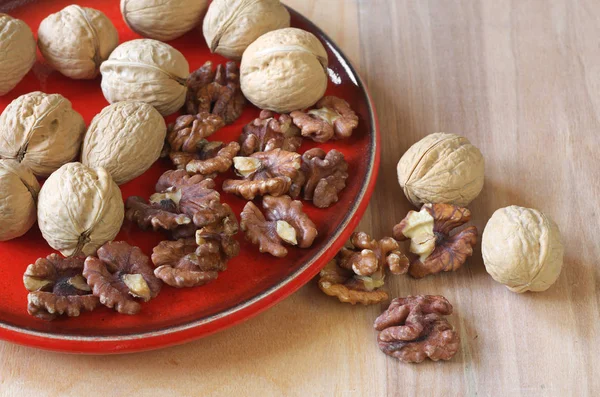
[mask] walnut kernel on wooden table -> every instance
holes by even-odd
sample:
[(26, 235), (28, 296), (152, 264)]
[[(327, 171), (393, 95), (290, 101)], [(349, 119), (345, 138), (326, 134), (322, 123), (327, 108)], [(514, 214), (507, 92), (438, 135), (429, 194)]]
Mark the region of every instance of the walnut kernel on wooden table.
[(286, 151), (295, 152), (299, 149), (302, 143), (302, 138), (300, 135), (300, 130), (293, 124), (289, 115), (283, 114), (276, 119), (273, 112), (266, 110), (262, 110), (258, 118), (257, 118), (245, 126), (239, 140), (241, 147), (241, 155), (248, 156), (256, 152), (264, 152), (279, 148)]
[(358, 125), (358, 117), (345, 100), (334, 96), (326, 96), (317, 102), (315, 108), (306, 112), (297, 110), (290, 113), (295, 125), (301, 128), (301, 133), (303, 137), (309, 138), (317, 142), (326, 142), (332, 139), (341, 139), (350, 137), (355, 129)]
[(288, 252), (283, 243), (304, 248), (311, 247), (318, 233), (315, 225), (303, 211), (301, 202), (297, 200), (292, 200), (288, 195), (278, 197), (266, 196), (262, 199), (266, 217), (253, 202), (248, 202), (242, 211), (240, 225), (248, 240), (259, 247), (260, 252), (266, 252), (276, 257), (285, 257)]
[(428, 358), (434, 361), (451, 359), (459, 349), (460, 339), (458, 334), (443, 316), (452, 315), (453, 307), (443, 296), (419, 295), (393, 299), (388, 308), (375, 320), (374, 327), (379, 333), (377, 338), (380, 349), (385, 353), (406, 363), (419, 363)]
[(398, 224), (394, 226), (393, 233), (394, 238), (400, 241), (411, 239), (410, 251), (411, 255), (409, 274), (416, 278), (420, 278), (443, 271), (454, 271), (461, 267), (469, 256), (473, 254), (473, 247), (477, 241), (477, 230), (476, 226), (470, 226), (451, 235), (452, 231), (470, 221), (471, 213), (468, 209), (448, 204), (425, 204), (419, 212), (412, 211)]
[(82, 310), (93, 311), (99, 304), (99, 298), (91, 294), (92, 290), (82, 275), (85, 257), (79, 257), (63, 258), (56, 254), (51, 254), (45, 258), (38, 258), (35, 263), (28, 266), (23, 276), (23, 282), (28, 292), (28, 313), (34, 316), (46, 320), (52, 320), (61, 315), (74, 316), (79, 316)]
[(98, 297), (101, 303), (110, 308), (114, 308), (118, 313), (134, 315), (140, 311), (141, 305), (137, 299), (146, 302), (157, 296), (161, 289), (161, 281), (154, 276), (153, 270), (149, 263), (150, 259), (137, 247), (131, 246), (124, 241), (107, 243), (98, 249), (97, 256), (90, 256), (85, 260), (83, 274), (92, 290), (94, 295)]

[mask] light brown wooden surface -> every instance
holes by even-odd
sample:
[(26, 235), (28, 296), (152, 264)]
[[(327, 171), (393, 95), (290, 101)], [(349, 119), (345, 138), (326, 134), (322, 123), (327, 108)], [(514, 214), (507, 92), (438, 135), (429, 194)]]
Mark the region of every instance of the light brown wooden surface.
[(383, 307), (350, 307), (323, 295), (313, 282), (267, 312), (239, 326), (193, 343), (154, 352), (112, 357), (73, 356), (46, 352), (0, 342), (0, 395), (103, 396), (141, 395), (146, 396), (243, 396), (408, 396), (591, 396), (600, 394), (600, 276), (599, 272), (600, 186), (600, 3), (596, 0), (464, 0), (460, 1), (390, 0), (287, 0), (289, 4), (318, 24), (340, 45), (366, 80), (376, 104), (381, 124), (383, 154), (379, 184), (361, 228), (382, 238), (411, 209), (396, 181), (395, 166), (403, 151), (423, 136), (436, 130), (463, 134), (481, 148), (486, 160), (486, 188), (472, 205), (475, 225), (481, 230), (495, 209), (512, 204), (535, 207), (553, 216), (563, 234), (566, 251), (564, 270), (555, 286), (543, 293), (516, 295), (495, 282), (484, 271), (479, 244), (473, 257), (459, 272), (415, 280), (408, 277), (392, 277), (389, 287), (394, 297), (412, 294), (443, 294), (454, 304), (455, 314), (450, 317), (464, 343), (452, 362), (403, 365), (379, 352), (371, 324)]

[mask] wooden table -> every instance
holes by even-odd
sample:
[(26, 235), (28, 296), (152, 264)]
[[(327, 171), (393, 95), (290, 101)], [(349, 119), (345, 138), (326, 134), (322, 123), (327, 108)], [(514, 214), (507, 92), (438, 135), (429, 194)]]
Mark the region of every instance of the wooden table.
[(413, 294), (443, 294), (454, 304), (455, 312), (450, 318), (463, 339), (461, 349), (451, 362), (405, 365), (386, 356), (377, 349), (372, 323), (383, 307), (351, 307), (322, 294), (313, 282), (266, 313), (225, 332), (182, 346), (147, 353), (105, 357), (76, 356), (46, 352), (0, 342), (0, 395), (101, 396), (141, 395), (146, 396), (245, 396), (383, 396), (417, 395), (422, 396), (588, 396), (600, 394), (600, 275), (599, 271), (600, 235), (600, 4), (595, 0), (499, 0), (428, 1), (422, 0), (290, 0), (286, 2), (317, 23), (341, 46), (367, 81), (379, 112), (383, 144), (381, 173), (371, 207), (360, 228), (382, 238), (411, 209), (396, 181), (395, 165), (402, 154), (413, 142), (437, 130), (465, 135), (482, 150), (486, 160), (485, 189), (472, 205), (475, 225), (481, 230), (495, 209), (511, 204), (539, 208), (554, 217), (562, 232), (566, 249), (564, 270), (555, 286), (543, 293), (513, 294), (485, 273), (479, 246), (467, 264), (457, 272), (416, 280), (406, 277), (391, 278), (389, 288), (393, 296)]

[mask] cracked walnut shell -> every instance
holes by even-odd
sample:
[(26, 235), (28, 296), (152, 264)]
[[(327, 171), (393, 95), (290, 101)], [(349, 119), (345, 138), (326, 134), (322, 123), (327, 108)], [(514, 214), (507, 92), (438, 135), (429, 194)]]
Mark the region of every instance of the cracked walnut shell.
[(294, 122), (301, 130), (302, 136), (307, 137), (317, 142), (325, 142), (331, 139), (341, 139), (350, 137), (353, 131), (358, 125), (358, 117), (345, 100), (334, 96), (327, 96), (318, 101), (314, 109), (305, 112), (296, 110), (290, 114)]
[(130, 28), (135, 32), (145, 37), (161, 41), (169, 41), (177, 38), (194, 29), (200, 22), (207, 7), (207, 0), (120, 0), (120, 8), (123, 19)]
[(81, 7), (77, 5), (69, 5), (60, 11), (50, 15), (43, 20), (39, 26), (38, 33), (38, 46), (46, 61), (55, 69), (66, 76), (75, 79), (94, 79), (98, 74), (101, 63), (106, 60), (119, 43), (119, 38), (117, 30), (108, 17), (102, 12), (92, 8)]
[(52, 320), (60, 315), (79, 316), (82, 310), (92, 311), (99, 305), (99, 299), (91, 293), (91, 289), (82, 275), (85, 257), (63, 258), (56, 254), (51, 254), (45, 258), (38, 258), (35, 263), (28, 266), (23, 276), (23, 282), (28, 292), (28, 313), (34, 316), (46, 320)]
[(29, 167), (36, 176), (46, 177), (64, 164), (74, 159), (78, 154), (86, 127), (82, 116), (72, 109), (70, 101), (58, 94), (47, 94), (40, 92), (31, 92), (15, 99), (8, 105), (0, 117), (0, 158), (13, 159)]
[(263, 199), (263, 207), (265, 211), (266, 218), (257, 206), (251, 202), (247, 203), (242, 212), (240, 225), (248, 240), (255, 244), (259, 245), (260, 252), (267, 252), (276, 257), (285, 257), (288, 252), (283, 243), (297, 246), (301, 248), (307, 248), (312, 245), (318, 233), (315, 225), (302, 210), (302, 203), (287, 196), (275, 197), (266, 195)]
[(285, 28), (266, 33), (249, 45), (243, 55), (240, 68), (240, 76), (241, 88), (245, 97), (256, 106), (261, 109), (271, 110), (280, 113), (288, 113), (295, 110), (308, 108), (322, 98), (327, 88), (328, 78), (327, 74), (328, 58), (327, 52), (317, 37), (311, 33), (295, 28)]
[(445, 203), (465, 207), (478, 196), (483, 187), (484, 179), (484, 159), (479, 149), (470, 143), (468, 139), (458, 135), (443, 133), (435, 133), (427, 136), (410, 147), (398, 162), (397, 170), (399, 183), (409, 201), (418, 207), (425, 203)]
[(124, 207), (120, 189), (114, 182), (105, 169), (99, 168), (93, 169), (79, 163), (68, 163), (56, 171), (46, 180), (39, 194), (38, 205), (38, 224), (44, 238), (52, 248), (56, 249), (66, 256), (74, 256), (79, 254), (90, 255), (96, 252), (97, 248), (114, 238), (120, 230), (124, 217)]
[(319, 208), (326, 208), (336, 203), (339, 199), (339, 194), (346, 186), (346, 181), (348, 177), (348, 165), (342, 153), (334, 149), (327, 153), (323, 150), (319, 148), (314, 148), (305, 152), (302, 157), (302, 172), (305, 177), (305, 181), (302, 188), (302, 196), (304, 200), (312, 201), (315, 206)]
[(264, 152), (279, 148), (280, 149), (291, 152), (296, 152), (302, 143), (302, 139), (300, 135), (300, 130), (292, 124), (292, 121), (289, 115), (280, 115), (279, 119), (275, 119), (273, 112), (263, 110), (257, 118), (245, 126), (239, 140), (241, 147), (241, 155), (248, 156), (256, 152)]
[(40, 186), (36, 178), (27, 167), (12, 160), (6, 160), (0, 159), (0, 241), (5, 241), (22, 236), (32, 227), (36, 220), (37, 207), (36, 209), (37, 198), (40, 190)]
[(28, 25), (21, 20), (13, 18), (6, 14), (0, 13), (0, 54), (2, 54), (2, 59), (0, 59), (0, 97), (11, 91), (23, 78), (30, 71), (36, 60), (36, 42), (32, 32)]
[(477, 230), (475, 226), (468, 227), (452, 235), (450, 233), (455, 229), (470, 221), (471, 214), (468, 209), (448, 204), (425, 204), (419, 212), (412, 211), (398, 224), (394, 226), (393, 235), (395, 239), (402, 241), (411, 239), (410, 252), (412, 253), (409, 274), (416, 278), (420, 278), (443, 271), (454, 271), (461, 267), (468, 257), (472, 255), (472, 249), (477, 241)]
[(516, 206), (509, 206), (495, 211), (485, 227), (482, 238), (482, 253), (485, 266), (487, 271), (496, 281), (506, 285), (508, 289), (514, 292), (521, 293), (528, 291), (543, 291), (548, 289), (559, 277), (563, 264), (564, 250), (559, 229), (555, 222), (547, 215), (537, 210)]
[(82, 163), (90, 167), (102, 167), (111, 174), (114, 181), (119, 185), (123, 184), (139, 176), (149, 169), (159, 157), (163, 146), (166, 134), (166, 126), (163, 118), (158, 111), (146, 103), (129, 101), (124, 101), (107, 106), (93, 119), (84, 139), (82, 149)]
[(228, 62), (224, 65), (220, 63), (214, 71), (211, 61), (207, 61), (204, 65), (192, 73), (187, 80), (188, 92), (186, 99), (186, 111), (190, 114), (195, 114), (205, 112), (220, 116), (226, 124), (231, 124), (237, 120), (240, 116), (247, 101), (240, 90), (239, 73), (238, 68), (235, 62)]
[(189, 75), (189, 65), (183, 54), (168, 44), (149, 39), (137, 39), (120, 44), (111, 54), (108, 60), (104, 61), (100, 68), (102, 76), (101, 86), (104, 96), (109, 103), (113, 103), (128, 100), (147, 103), (153, 106), (165, 117), (179, 110), (184, 104), (187, 92), (186, 81)]
[(239, 60), (247, 47), (265, 33), (290, 26), (290, 17), (289, 13), (279, 0), (213, 0), (203, 21), (203, 34), (210, 51), (234, 60)]
[(396, 358), (405, 363), (419, 363), (428, 358), (434, 361), (443, 360), (449, 360), (457, 353), (460, 343), (460, 339), (457, 333), (443, 316), (452, 314), (453, 309), (451, 304), (442, 296), (421, 295), (393, 299), (387, 310), (375, 320), (374, 327), (378, 332), (378, 344), (381, 350), (386, 354)]
[(275, 149), (267, 152), (258, 152), (253, 154), (248, 157), (237, 157), (233, 158), (235, 170), (245, 179), (241, 180), (226, 180), (223, 184), (223, 192), (232, 193), (240, 196), (247, 200), (252, 200), (257, 196), (267, 195), (280, 196), (288, 193), (293, 197), (297, 197), (300, 192), (300, 185), (298, 183), (303, 176), (300, 171), (301, 165), (301, 157), (298, 153), (290, 152), (279, 149)]
[(98, 257), (90, 256), (85, 260), (83, 274), (92, 290), (94, 295), (98, 297), (102, 304), (123, 314), (136, 314), (142, 309), (138, 299), (146, 302), (157, 296), (161, 288), (161, 281), (154, 276), (153, 270), (149, 263), (149, 258), (138, 248), (122, 242), (109, 242), (97, 250)]

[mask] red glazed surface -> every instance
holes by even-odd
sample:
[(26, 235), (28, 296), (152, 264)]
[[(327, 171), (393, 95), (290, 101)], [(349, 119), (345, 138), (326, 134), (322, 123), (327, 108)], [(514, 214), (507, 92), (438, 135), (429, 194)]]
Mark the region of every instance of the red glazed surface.
[[(305, 210), (318, 226), (319, 236), (311, 249), (290, 248), (287, 258), (279, 259), (258, 252), (258, 248), (245, 241), (241, 232), (238, 236), (241, 246), (241, 255), (230, 261), (227, 270), (214, 282), (202, 287), (178, 290), (165, 285), (157, 298), (143, 305), (141, 313), (135, 316), (120, 315), (105, 307), (78, 317), (46, 322), (27, 315), (27, 293), (22, 283), (22, 276), (27, 265), (52, 252), (36, 225), (23, 237), (7, 242), (0, 242), (0, 338), (14, 342), (50, 350), (85, 353), (115, 353), (148, 350), (180, 343), (210, 334), (243, 321), (268, 308), (295, 291), (314, 277), (345, 243), (365, 211), (375, 183), (379, 162), (379, 134), (375, 113), (365, 88), (345, 57), (326, 35), (302, 16), (292, 11), (292, 25), (312, 32), (322, 40), (329, 54), (329, 86), (327, 94), (340, 96), (348, 101), (360, 118), (359, 127), (351, 139), (318, 145), (326, 150), (335, 148), (343, 152), (350, 165), (348, 185), (341, 195), (340, 201), (329, 209), (318, 209), (306, 202)], [(72, 102), (74, 109), (82, 114), (87, 123), (108, 104), (102, 95), (99, 78), (89, 81), (75, 81), (63, 76), (46, 65), (38, 53), (38, 61), (33, 69), (13, 91), (0, 98), (0, 112), (17, 96), (33, 91), (62, 94)], [(25, 21), (35, 33), (43, 17), (72, 4), (73, 0), (47, 0), (18, 6), (10, 10), (12, 4), (29, 2), (4, 2), (0, 1), (0, 11)], [(193, 31), (169, 43), (183, 53), (194, 70), (210, 59), (216, 64), (224, 62), (224, 58), (209, 53), (200, 31)], [(168, 161), (161, 160), (143, 175), (121, 187), (124, 200), (131, 195), (149, 196), (160, 174), (171, 167)], [(83, 0), (75, 3), (101, 10), (112, 20), (119, 32), (121, 42), (139, 38), (123, 22), (117, 0)], [(117, 238), (138, 246), (149, 256), (156, 244), (164, 238), (161, 233), (141, 231), (126, 220)], [(249, 105), (242, 116), (235, 124), (220, 130), (210, 139), (228, 141), (237, 140), (243, 126), (259, 114), (259, 110)], [(224, 193), (221, 197), (239, 214), (246, 201)], [(316, 146), (313, 142), (305, 141), (300, 152)], [(224, 179), (234, 174), (228, 174), (217, 179), (218, 187)]]

